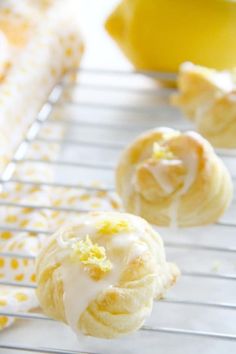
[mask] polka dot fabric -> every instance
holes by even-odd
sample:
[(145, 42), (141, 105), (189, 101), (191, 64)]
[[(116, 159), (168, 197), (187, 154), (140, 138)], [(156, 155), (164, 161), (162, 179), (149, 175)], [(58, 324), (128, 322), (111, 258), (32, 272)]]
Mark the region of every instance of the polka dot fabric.
[[(29, 311), (28, 310), (37, 306), (37, 302), (36, 297), (32, 296), (32, 292), (31, 290), (27, 290), (21, 291), (20, 289), (10, 290), (6, 289), (2, 289), (0, 293), (0, 311), (4, 310), (5, 311), (18, 311), (20, 307), (21, 311), (27, 311)], [(2, 316), (0, 316), (0, 330), (10, 325), (14, 322), (14, 318), (10, 317)]]
[[(65, 72), (78, 67), (83, 49), (75, 12), (73, 12), (73, 1), (62, 2), (61, 0), (49, 1), (31, 1), (21, 0), (19, 5), (19, 0), (3, 0), (0, 4), (0, 49), (5, 47), (5, 61), (0, 59), (0, 72), (5, 69), (0, 78), (0, 122), (1, 126), (0, 141), (0, 173), (10, 159), (15, 149), (24, 136), (27, 129), (34, 119), (40, 108), (55, 84)], [(22, 33), (24, 40), (18, 40)], [(1, 45), (3, 41), (7, 42), (7, 46)]]

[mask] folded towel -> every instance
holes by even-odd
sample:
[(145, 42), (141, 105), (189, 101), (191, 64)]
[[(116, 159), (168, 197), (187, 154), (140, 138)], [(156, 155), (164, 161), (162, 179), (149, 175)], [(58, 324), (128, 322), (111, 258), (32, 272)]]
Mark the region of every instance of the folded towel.
[(81, 57), (83, 47), (76, 20), (76, 13), (69, 4), (74, 2), (49, 1), (23, 1), (3, 0), (0, 5), (0, 58), (0, 123), (1, 127), (0, 140), (0, 173), (1, 173), (18, 145), (23, 138), (27, 129), (34, 119), (40, 108), (47, 98), (50, 91), (59, 80), (63, 73), (78, 67)]

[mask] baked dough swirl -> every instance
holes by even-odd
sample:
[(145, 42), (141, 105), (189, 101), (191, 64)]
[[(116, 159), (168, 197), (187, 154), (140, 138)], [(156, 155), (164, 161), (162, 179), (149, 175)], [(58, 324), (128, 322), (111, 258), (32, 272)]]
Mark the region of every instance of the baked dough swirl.
[(236, 148), (236, 70), (226, 71), (222, 72), (188, 63), (184, 63), (181, 67), (178, 79), (178, 84), (179, 92), (172, 96), (171, 100), (173, 104), (181, 108), (186, 115), (188, 117), (194, 121), (197, 130), (212, 143), (215, 147), (226, 148)]
[(117, 191), (123, 202), (125, 210), (141, 216), (153, 224), (164, 226), (174, 226), (187, 227), (208, 224), (218, 220), (230, 203), (232, 196), (232, 184), (230, 176), (226, 168), (215, 153), (211, 145), (196, 132), (187, 132), (183, 133), (169, 128), (159, 128), (145, 133), (140, 136), (124, 150), (117, 167), (116, 176), (116, 183)]
[(45, 313), (54, 318), (68, 323), (76, 333), (105, 338), (114, 338), (131, 332), (141, 327), (146, 317), (150, 314), (154, 298), (162, 298), (165, 292), (175, 281), (179, 274), (177, 267), (173, 264), (166, 262), (163, 244), (160, 237), (145, 220), (133, 215), (113, 212), (94, 212), (77, 218), (75, 223), (60, 230), (53, 235), (38, 257), (36, 274), (37, 278), (37, 293), (39, 301)]

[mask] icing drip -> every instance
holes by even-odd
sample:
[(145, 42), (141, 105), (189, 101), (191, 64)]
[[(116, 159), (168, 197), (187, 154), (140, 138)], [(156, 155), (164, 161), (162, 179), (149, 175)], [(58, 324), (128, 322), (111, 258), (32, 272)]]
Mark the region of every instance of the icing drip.
[(233, 81), (232, 76), (229, 72), (218, 72), (214, 74), (214, 77), (212, 74), (212, 80), (215, 84), (217, 86), (223, 90), (223, 91), (228, 92), (232, 91), (235, 87), (235, 85)]
[(198, 164), (198, 158), (196, 154), (194, 153), (190, 153), (191, 152), (188, 153), (182, 157), (183, 164), (185, 165), (187, 169), (187, 173), (184, 179), (184, 183), (182, 187), (175, 196), (174, 200), (171, 204), (169, 208), (170, 227), (177, 228), (178, 226), (178, 209), (181, 197), (186, 194), (194, 182), (196, 177), (197, 170)]
[(65, 307), (65, 311), (66, 319), (72, 328), (76, 333), (78, 330), (78, 323), (81, 315), (87, 307), (92, 300), (96, 298), (97, 294), (108, 288), (113, 282), (113, 281), (117, 282), (119, 279), (117, 272), (117, 268), (114, 267), (114, 271), (113, 271), (104, 279), (97, 281), (92, 280), (80, 265), (81, 264), (72, 264), (67, 262), (63, 264), (62, 271), (65, 292), (64, 293), (63, 299)]
[[(151, 174), (154, 178), (157, 183), (161, 188), (167, 195), (171, 195), (175, 190), (175, 185), (174, 185), (170, 175), (169, 176), (171, 166), (183, 166), (186, 170), (182, 187), (176, 192), (169, 206), (168, 214), (170, 222), (170, 226), (176, 228), (178, 225), (178, 210), (180, 201), (182, 196), (186, 194), (194, 182), (196, 177), (197, 170), (198, 164), (198, 155), (194, 152), (188, 151), (184, 152), (181, 156), (175, 156), (168, 147), (160, 145), (160, 152), (158, 149), (158, 145), (156, 146), (154, 142), (154, 154), (153, 159), (155, 159), (155, 154), (157, 162), (155, 165), (144, 160), (144, 166)], [(193, 132), (189, 132), (185, 134), (198, 142), (203, 143), (203, 139), (197, 134)], [(136, 180), (136, 175), (134, 175), (133, 184), (137, 192), (136, 195), (136, 200), (140, 199), (139, 191), (139, 187)], [(135, 213), (139, 216), (138, 204), (136, 201), (135, 208)]]
[(170, 164), (173, 165), (178, 165), (182, 162), (178, 160), (163, 160), (165, 159), (159, 161), (158, 167), (146, 164), (145, 166), (146, 168), (152, 175), (155, 179), (156, 181), (167, 194), (171, 194), (174, 190), (173, 184), (171, 182), (168, 177), (166, 173), (166, 166), (167, 168)]

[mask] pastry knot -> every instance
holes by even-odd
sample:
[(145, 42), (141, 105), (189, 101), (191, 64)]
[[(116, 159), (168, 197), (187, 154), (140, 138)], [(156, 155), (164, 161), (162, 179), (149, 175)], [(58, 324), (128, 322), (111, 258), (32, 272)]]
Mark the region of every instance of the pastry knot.
[[(144, 134), (139, 137), (124, 150), (117, 168), (116, 177), (116, 184), (118, 193), (123, 201), (125, 210), (132, 212), (145, 218), (152, 223), (163, 226), (173, 225), (178, 226), (189, 226), (205, 224), (217, 220), (222, 213), (228, 206), (232, 196), (232, 184), (230, 176), (222, 162), (217, 156), (208, 141), (195, 132), (181, 132), (166, 128), (158, 128)], [(218, 204), (213, 202), (218, 199)]]
[(235, 98), (236, 82), (236, 69), (220, 71), (203, 67), (189, 63), (185, 63), (181, 65), (177, 81), (178, 88), (178, 92), (171, 97), (171, 101), (174, 105), (179, 107), (185, 114), (188, 117), (194, 121), (196, 128), (213, 146), (223, 148), (236, 148), (236, 142), (235, 136), (236, 132)]
[(109, 212), (98, 212), (77, 216), (73, 224), (64, 227), (53, 235), (40, 254), (37, 261), (37, 294), (41, 305), (45, 312), (50, 316), (68, 323), (76, 333), (81, 332), (86, 335), (104, 338), (115, 338), (133, 331), (141, 327), (146, 317), (150, 314), (154, 298), (162, 298), (165, 292), (176, 280), (179, 275), (179, 271), (176, 266), (166, 261), (163, 243), (159, 236), (146, 221), (139, 217), (130, 214)]
[(160, 139), (156, 136), (157, 141), (154, 141), (151, 146), (151, 150), (147, 147), (146, 153), (140, 155), (140, 162), (138, 162), (134, 170), (134, 188), (136, 192), (141, 194), (143, 198), (147, 199), (149, 201), (155, 201), (156, 198), (168, 198), (172, 195), (185, 194), (194, 182), (196, 177), (196, 173), (199, 166), (199, 160), (201, 153), (201, 145), (199, 148), (199, 142), (190, 134), (182, 134), (176, 131), (177, 134), (165, 135)]

